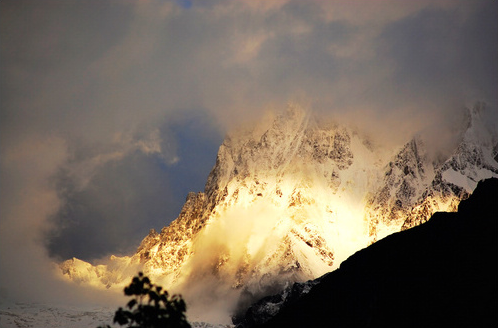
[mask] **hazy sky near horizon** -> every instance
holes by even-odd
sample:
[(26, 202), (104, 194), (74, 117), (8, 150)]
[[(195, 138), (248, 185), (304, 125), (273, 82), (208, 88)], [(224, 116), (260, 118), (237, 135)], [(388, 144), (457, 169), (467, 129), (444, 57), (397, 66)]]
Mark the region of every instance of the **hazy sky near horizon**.
[(382, 141), (400, 144), (416, 132), (425, 129), (436, 136), (464, 106), (471, 106), (476, 100), (487, 101), (489, 121), (498, 120), (498, 1), (409, 0), (347, 1), (248, 0), (178, 1), (151, 0), (141, 1), (104, 0), (28, 1), (1, 0), (0, 5), (0, 228), (0, 288), (5, 288), (15, 279), (20, 294), (35, 293), (33, 277), (52, 277), (50, 261), (76, 257), (87, 260), (132, 252), (150, 228), (161, 229), (177, 216), (188, 191), (202, 191), (225, 133), (242, 123), (256, 119), (269, 109), (283, 109), (290, 100), (301, 103), (319, 114), (352, 123)]

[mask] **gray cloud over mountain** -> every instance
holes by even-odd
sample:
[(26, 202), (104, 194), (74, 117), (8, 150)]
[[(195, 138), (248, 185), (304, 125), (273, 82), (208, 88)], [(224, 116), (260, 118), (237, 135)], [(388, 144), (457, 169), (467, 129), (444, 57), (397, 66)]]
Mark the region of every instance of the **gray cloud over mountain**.
[[(8, 286), (11, 278), (23, 282), (42, 276), (51, 279), (50, 260), (74, 256), (89, 260), (113, 253), (130, 252), (151, 227), (159, 229), (175, 218), (188, 191), (202, 190), (206, 177), (215, 161), (216, 151), (226, 131), (256, 119), (269, 109), (283, 108), (288, 101), (302, 102), (320, 115), (351, 123), (390, 146), (401, 144), (415, 132), (423, 130), (436, 137), (450, 128), (463, 105), (472, 106), (476, 100), (487, 101), (490, 125), (498, 123), (498, 34), (498, 1), (286, 1), (83, 1), (0, 1), (0, 55), (0, 136), (1, 166), (0, 231), (1, 287)], [(34, 269), (23, 258), (29, 258), (41, 264)]]

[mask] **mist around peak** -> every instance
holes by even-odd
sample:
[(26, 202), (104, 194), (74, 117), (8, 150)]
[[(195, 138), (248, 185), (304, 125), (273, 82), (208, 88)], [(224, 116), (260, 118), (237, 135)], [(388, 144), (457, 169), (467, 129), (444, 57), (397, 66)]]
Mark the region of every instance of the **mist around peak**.
[[(159, 231), (177, 217), (189, 191), (202, 191), (226, 132), (259, 120), (268, 110), (283, 110), (290, 99), (311, 111), (320, 125), (329, 120), (352, 128), (370, 151), (385, 149), (375, 167), (387, 166), (386, 159), (410, 141), (414, 134), (431, 125), (428, 144), (452, 144), (452, 134), (438, 136), (438, 131), (454, 125), (452, 119), (464, 105), (472, 107), (476, 99), (486, 101), (485, 124), (496, 128), (498, 75), (496, 32), (497, 1), (429, 1), (337, 2), (284, 0), (272, 1), (118, 1), (65, 1), (63, 6), (52, 1), (37, 2), (0, 1), (1, 72), (0, 77), (0, 289), (19, 299), (56, 300), (71, 296), (75, 302), (83, 294), (60, 292), (55, 286), (60, 279), (52, 270), (54, 262), (75, 257), (89, 262), (133, 252), (152, 227)], [(333, 188), (339, 178), (323, 166), (319, 174), (327, 174)], [(252, 131), (256, 141), (268, 128), (264, 127)]]
[(260, 123), (228, 135), (219, 149), (215, 166), (208, 177), (204, 193), (190, 193), (178, 219), (159, 233), (151, 232), (143, 241), (137, 252), (130, 257), (114, 257), (100, 267), (84, 264), (91, 275), (79, 277), (79, 271), (72, 262), (64, 262), (64, 269), (74, 280), (84, 284), (112, 286), (121, 284), (123, 269), (130, 265), (139, 265), (144, 272), (174, 291), (183, 294), (191, 310), (189, 316), (193, 320), (214, 320), (227, 323), (231, 315), (242, 310), (257, 299), (287, 287), (291, 284), (316, 278), (339, 267), (351, 254), (388, 235), (424, 222), (437, 210), (454, 210), (460, 201), (468, 196), (480, 179), (498, 175), (498, 163), (488, 156), (492, 151), (490, 145), (478, 138), (467, 139), (482, 128), (478, 116), (467, 116), (458, 133), (460, 143), (438, 164), (430, 155), (430, 148), (424, 135), (418, 134), (397, 150), (395, 155), (386, 157), (372, 142), (347, 126), (331, 121), (317, 121), (315, 114), (292, 104), (280, 112), (268, 116)]

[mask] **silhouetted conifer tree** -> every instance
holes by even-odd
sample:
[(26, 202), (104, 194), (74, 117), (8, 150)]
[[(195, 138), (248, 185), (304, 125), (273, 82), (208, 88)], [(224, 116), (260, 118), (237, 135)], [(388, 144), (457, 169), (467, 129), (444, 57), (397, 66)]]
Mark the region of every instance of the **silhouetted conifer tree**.
[[(133, 297), (127, 304), (125, 309), (120, 307), (115, 313), (113, 322), (117, 323), (121, 326), (127, 325), (128, 328), (177, 328), (189, 328), (191, 327), (187, 320), (185, 315), (186, 309), (186, 304), (180, 295), (175, 295), (169, 297), (168, 292), (150, 282), (149, 278), (144, 276), (140, 271), (137, 277), (133, 278), (131, 284), (124, 289), (125, 295)], [(111, 328), (108, 325), (101, 328)]]

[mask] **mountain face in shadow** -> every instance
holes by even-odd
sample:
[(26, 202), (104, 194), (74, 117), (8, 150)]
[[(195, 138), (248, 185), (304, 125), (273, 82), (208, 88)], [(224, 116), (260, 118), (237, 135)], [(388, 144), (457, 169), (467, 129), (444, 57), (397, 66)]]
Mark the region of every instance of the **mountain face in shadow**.
[(408, 230), (393, 234), (358, 252), (342, 263), (340, 268), (320, 278), (307, 294), (283, 306), (276, 315), (261, 325), (250, 324), (259, 321), (250, 317), (256, 314), (251, 308), (240, 326), (265, 327), (498, 327), (498, 179), (490, 179), (480, 182), (470, 198), (460, 203), (457, 213), (438, 212), (426, 223)]

